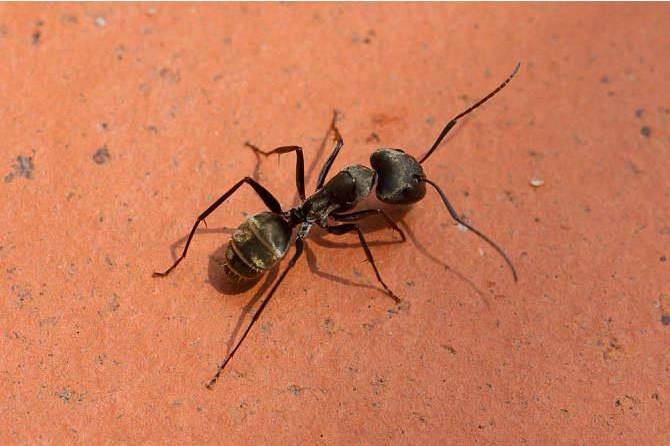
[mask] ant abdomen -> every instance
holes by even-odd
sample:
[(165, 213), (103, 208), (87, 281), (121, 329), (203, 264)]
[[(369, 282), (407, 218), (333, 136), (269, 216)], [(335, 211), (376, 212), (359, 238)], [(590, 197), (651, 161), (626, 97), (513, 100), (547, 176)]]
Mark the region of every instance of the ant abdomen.
[(285, 255), (289, 246), (291, 234), (291, 230), (286, 221), (276, 214), (269, 212), (262, 212), (248, 217), (233, 234), (227, 246), (225, 256), (225, 272), (230, 276), (240, 280), (250, 280), (258, 278), (266, 271), (273, 268)]
[(420, 201), (426, 194), (425, 183), (419, 180), (426, 177), (421, 165), (415, 158), (398, 149), (383, 148), (375, 151), (370, 158), (370, 162), (377, 175), (376, 196), (383, 202), (393, 204), (410, 204)]

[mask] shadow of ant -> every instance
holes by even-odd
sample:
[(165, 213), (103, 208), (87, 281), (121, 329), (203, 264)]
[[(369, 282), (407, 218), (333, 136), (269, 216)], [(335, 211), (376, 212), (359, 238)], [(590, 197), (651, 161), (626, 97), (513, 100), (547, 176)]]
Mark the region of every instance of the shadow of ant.
[(487, 307), (490, 308), (490, 303), (487, 298), (485, 293), (479, 288), (469, 279), (460, 272), (452, 267), (450, 265), (431, 254), (420, 242), (412, 230), (404, 221), (400, 221), (399, 224), (404, 230), (409, 240), (411, 240), (417, 250), (423, 255), (433, 262), (443, 267), (445, 270), (454, 275), (460, 280), (466, 284), (480, 296)]

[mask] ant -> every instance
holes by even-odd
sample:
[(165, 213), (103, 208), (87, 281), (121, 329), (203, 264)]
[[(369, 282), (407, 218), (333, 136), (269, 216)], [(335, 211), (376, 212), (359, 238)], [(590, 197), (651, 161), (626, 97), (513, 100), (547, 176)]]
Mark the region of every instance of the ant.
[[(513, 78), (521, 67), (519, 63), (506, 80), (486, 96), (448, 122), (431, 148), (419, 160), (399, 149), (381, 148), (372, 153), (370, 160), (371, 168), (361, 165), (349, 165), (326, 182), (326, 178), (344, 143), (336, 124), (337, 112), (333, 117), (330, 128), (334, 135), (335, 147), (323, 166), (318, 177), (315, 192), (309, 196), (305, 194), (303, 150), (298, 146), (283, 146), (270, 151), (263, 151), (247, 142), (245, 146), (264, 156), (296, 152), (296, 185), (301, 203), (285, 212), (276, 198), (263, 186), (250, 177), (245, 177), (239, 181), (197, 217), (181, 255), (167, 271), (153, 273), (153, 277), (165, 277), (184, 259), (196, 230), (201, 223), (245, 183), (252, 187), (270, 211), (250, 215), (232, 235), (225, 252), (224, 270), (229, 277), (244, 280), (258, 279), (265, 272), (275, 267), (286, 254), (290, 246), (293, 229), (298, 228), (294, 241), (295, 253), (257, 310), (242, 336), (206, 387), (211, 389), (269, 303), (278, 287), (303, 253), (304, 241), (315, 223), (331, 234), (338, 235), (355, 232), (380, 284), (397, 304), (400, 300), (383, 281), (363, 233), (355, 221), (370, 217), (379, 217), (405, 241), (405, 234), (383, 209), (368, 209), (351, 212), (359, 202), (368, 196), (376, 185), (376, 197), (384, 203), (406, 205), (420, 201), (426, 195), (426, 185), (430, 185), (437, 191), (452, 218), (485, 241), (499, 253), (510, 268), (515, 282), (517, 278), (516, 270), (503, 250), (491, 240), (460, 217), (439, 186), (427, 178), (422, 165), (432, 154), (459, 119), (476, 109), (505, 87)], [(330, 224), (330, 219), (341, 224)]]

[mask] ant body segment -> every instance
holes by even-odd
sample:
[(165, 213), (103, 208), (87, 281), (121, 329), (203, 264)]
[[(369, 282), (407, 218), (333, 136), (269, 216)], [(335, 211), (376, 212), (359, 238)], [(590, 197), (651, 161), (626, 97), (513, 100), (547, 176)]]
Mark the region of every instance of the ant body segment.
[(250, 177), (244, 177), (198, 216), (188, 237), (182, 254), (167, 271), (153, 273), (154, 278), (167, 276), (184, 258), (198, 226), (202, 222), (245, 183), (252, 187), (270, 211), (250, 215), (233, 234), (226, 248), (224, 269), (228, 276), (243, 280), (255, 279), (276, 266), (289, 249), (294, 228), (298, 228), (294, 241), (295, 253), (257, 310), (245, 332), (207, 385), (211, 389), (262, 313), (287, 274), (294, 266), (303, 253), (305, 239), (315, 223), (331, 234), (338, 235), (355, 232), (380, 284), (396, 303), (401, 302), (382, 279), (363, 233), (355, 221), (370, 217), (380, 218), (405, 240), (405, 235), (383, 209), (352, 210), (375, 189), (377, 198), (384, 203), (403, 205), (416, 203), (425, 197), (427, 183), (437, 191), (452, 218), (484, 240), (501, 255), (510, 268), (515, 282), (518, 275), (510, 260), (501, 248), (482, 233), (461, 219), (439, 186), (427, 178), (422, 165), (432, 154), (458, 120), (480, 106), (506, 86), (519, 71), (520, 63), (503, 83), (486, 96), (448, 122), (431, 148), (419, 160), (399, 149), (382, 148), (373, 152), (370, 159), (371, 168), (360, 165), (347, 166), (326, 182), (326, 178), (344, 143), (336, 124), (337, 113), (334, 114), (330, 129), (333, 133), (336, 145), (320, 171), (314, 193), (307, 197), (305, 193), (303, 152), (300, 146), (284, 146), (265, 152), (246, 142), (247, 147), (264, 156), (294, 152), (296, 156), (296, 186), (300, 199), (300, 204), (284, 212), (278, 201), (266, 188)]

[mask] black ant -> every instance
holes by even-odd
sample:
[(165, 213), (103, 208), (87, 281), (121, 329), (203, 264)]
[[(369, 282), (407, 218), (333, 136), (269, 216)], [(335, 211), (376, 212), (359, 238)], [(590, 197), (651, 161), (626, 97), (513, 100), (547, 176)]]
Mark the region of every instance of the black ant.
[[(248, 143), (247, 147), (264, 156), (296, 152), (296, 185), (301, 201), (297, 207), (284, 211), (278, 201), (267, 189), (250, 177), (243, 178), (199, 215), (188, 237), (182, 254), (169, 269), (162, 273), (154, 273), (153, 277), (163, 277), (169, 274), (185, 257), (192, 238), (200, 224), (241, 186), (245, 183), (252, 187), (270, 210), (249, 216), (233, 234), (225, 252), (225, 271), (228, 276), (242, 280), (255, 279), (276, 266), (286, 254), (291, 243), (293, 228), (299, 227), (295, 239), (295, 253), (254, 315), (250, 324), (207, 386), (211, 389), (228, 363), (241, 345), (291, 268), (295, 265), (303, 252), (305, 238), (315, 223), (331, 234), (338, 235), (355, 232), (379, 282), (396, 303), (401, 302), (382, 279), (362, 231), (357, 224), (351, 222), (374, 216), (381, 218), (405, 240), (405, 235), (383, 209), (369, 209), (350, 212), (358, 203), (369, 195), (376, 184), (376, 195), (381, 202), (403, 205), (416, 203), (425, 197), (427, 183), (437, 191), (452, 218), (487, 242), (501, 255), (510, 268), (515, 282), (517, 278), (516, 270), (503, 250), (482, 233), (461, 219), (439, 186), (427, 178), (421, 164), (429, 158), (458, 120), (480, 106), (506, 86), (520, 69), (518, 63), (511, 75), (491, 93), (449, 121), (431, 148), (419, 160), (399, 149), (381, 148), (372, 153), (370, 160), (372, 169), (361, 165), (349, 165), (325, 183), (328, 173), (343, 145), (343, 140), (335, 124), (337, 116), (335, 112), (330, 128), (337, 144), (320, 171), (314, 193), (307, 198), (304, 183), (304, 162), (302, 148), (298, 146), (284, 146), (265, 152)], [(331, 226), (329, 220), (343, 223)]]

